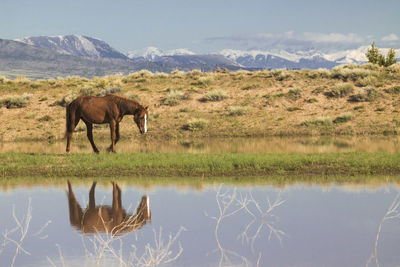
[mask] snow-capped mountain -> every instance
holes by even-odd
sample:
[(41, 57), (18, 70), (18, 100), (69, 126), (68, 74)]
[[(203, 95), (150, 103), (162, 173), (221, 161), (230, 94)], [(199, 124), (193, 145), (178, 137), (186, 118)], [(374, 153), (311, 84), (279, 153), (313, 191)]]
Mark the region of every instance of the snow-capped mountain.
[(195, 55), (195, 53), (184, 48), (165, 51), (155, 47), (148, 47), (146, 48), (132, 51), (127, 53), (127, 56), (132, 59), (142, 60), (146, 60), (155, 61), (159, 58), (165, 56), (187, 55)]
[[(367, 62), (367, 59), (365, 55), (370, 46), (363, 46), (352, 50), (345, 50), (329, 53), (325, 53), (315, 50), (299, 51), (289, 52), (291, 51), (281, 50), (263, 51), (255, 50), (247, 51), (228, 49), (223, 50), (218, 53), (245, 67), (250, 68), (307, 68), (311, 69), (320, 68), (331, 68), (337, 65), (354, 63), (359, 64)], [(380, 52), (384, 54), (388, 52), (389, 48), (380, 48)], [(395, 50), (397, 56), (400, 57), (400, 49)]]
[(67, 35), (63, 36), (51, 36), (53, 37), (45, 36), (29, 37), (15, 40), (21, 42), (37, 47), (49, 49), (57, 52), (63, 54), (85, 57), (94, 58), (98, 59), (101, 58), (128, 59), (124, 54), (111, 47), (110, 45), (103, 41), (95, 38), (85, 36), (77, 35)]

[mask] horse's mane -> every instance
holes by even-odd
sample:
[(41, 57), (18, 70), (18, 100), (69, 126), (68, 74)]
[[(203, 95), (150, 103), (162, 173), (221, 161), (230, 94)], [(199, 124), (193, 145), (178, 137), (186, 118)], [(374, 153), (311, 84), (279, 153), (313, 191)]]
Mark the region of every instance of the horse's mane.
[(110, 94), (106, 96), (108, 97), (121, 109), (127, 109), (130, 111), (131, 111), (144, 108), (141, 104), (134, 100), (119, 96), (111, 94)]

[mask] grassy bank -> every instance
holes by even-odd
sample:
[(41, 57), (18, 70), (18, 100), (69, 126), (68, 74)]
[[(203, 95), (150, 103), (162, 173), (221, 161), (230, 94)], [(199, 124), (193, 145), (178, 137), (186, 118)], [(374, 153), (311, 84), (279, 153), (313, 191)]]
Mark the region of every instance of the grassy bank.
[[(196, 70), (189, 72), (175, 71), (171, 74), (143, 71), (126, 76), (115, 75), (90, 79), (75, 77), (32, 81), (26, 78), (8, 79), (0, 76), (0, 141), (33, 140), (47, 140), (51, 142), (63, 138), (65, 130), (65, 104), (80, 95), (102, 95), (113, 93), (137, 100), (144, 105), (150, 105), (148, 138), (152, 140), (177, 139), (192, 137), (300, 136), (309, 135), (397, 135), (400, 131), (400, 65), (396, 64), (387, 68), (371, 64), (357, 65), (341, 65), (331, 70), (278, 70), (249, 72), (245, 71), (230, 72), (222, 70), (204, 73)], [(122, 138), (138, 139), (138, 131), (131, 118), (125, 118), (120, 125)], [(109, 138), (109, 128), (100, 126), (94, 129), (94, 138)], [(86, 138), (85, 127), (81, 121), (76, 130), (75, 138)]]
[(122, 177), (185, 177), (233, 177), (237, 178), (244, 177), (258, 177), (279, 176), (285, 179), (312, 181), (315, 176), (344, 176), (351, 181), (351, 176), (362, 175), (400, 175), (400, 154), (382, 153), (351, 152), (353, 153), (264, 153), (259, 154), (239, 153), (210, 154), (172, 153), (106, 154), (34, 154), (8, 153), (0, 154), (0, 176), (4, 178), (23, 177), (48, 177), (52, 178), (63, 177), (111, 177), (115, 178)]

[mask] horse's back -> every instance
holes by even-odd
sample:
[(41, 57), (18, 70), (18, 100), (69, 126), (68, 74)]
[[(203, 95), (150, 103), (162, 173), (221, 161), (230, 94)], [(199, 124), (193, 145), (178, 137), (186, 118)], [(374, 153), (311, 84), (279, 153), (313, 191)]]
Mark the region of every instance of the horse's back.
[(112, 97), (108, 95), (104, 97), (92, 96), (80, 96), (71, 102), (69, 106), (69, 110), (75, 110), (78, 114), (89, 122), (98, 124), (105, 123), (109, 122), (111, 118), (116, 117), (119, 115), (118, 109)]

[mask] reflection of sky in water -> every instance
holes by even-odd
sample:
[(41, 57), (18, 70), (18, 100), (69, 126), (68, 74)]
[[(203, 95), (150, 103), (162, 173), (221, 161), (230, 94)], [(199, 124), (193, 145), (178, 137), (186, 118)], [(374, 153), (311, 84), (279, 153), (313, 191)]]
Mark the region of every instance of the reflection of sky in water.
[[(308, 187), (296, 185), (281, 189), (263, 186), (237, 188), (238, 199), (249, 199), (253, 197), (264, 212), (268, 207), (267, 197), (272, 203), (279, 195), (285, 202), (270, 213), (280, 218), (266, 216), (265, 220), (272, 223), (275, 228), (283, 231), (287, 235), (282, 235), (282, 246), (274, 234), (268, 241), (269, 230), (264, 226), (253, 243), (241, 239), (240, 235), (254, 218), (248, 230), (248, 236), (253, 235), (262, 221), (255, 206), (248, 206), (255, 217), (243, 209), (219, 222), (218, 235), (221, 246), (232, 264), (241, 264), (244, 257), (255, 266), (260, 256), (260, 266), (363, 266), (372, 254), (379, 223), (398, 192), (394, 187), (372, 190), (360, 190), (353, 192), (336, 187), (332, 187), (327, 190), (318, 186)], [(182, 225), (186, 230), (180, 234), (178, 239), (184, 251), (172, 265), (189, 266), (217, 266), (221, 255), (214, 233), (217, 221), (213, 217), (219, 214), (216, 198), (216, 188), (209, 187), (202, 191), (180, 191), (172, 187), (160, 187), (149, 191), (128, 186), (122, 186), (122, 203), (126, 210), (134, 212), (142, 196), (147, 193), (150, 198), (150, 206), (152, 214), (152, 222), (135, 232), (123, 237), (124, 256), (127, 257), (132, 245), (136, 245), (138, 255), (142, 254), (146, 243), (153, 244), (153, 228), (158, 235), (161, 227), (163, 241), (167, 242), (170, 233), (176, 234)], [(66, 190), (66, 184), (65, 189), (51, 188), (16, 189), (5, 193), (0, 193), (0, 207), (2, 214), (0, 221), (1, 232), (12, 229), (15, 225), (12, 216), (12, 206), (15, 205), (16, 216), (21, 219), (25, 214), (30, 197), (32, 202), (32, 219), (28, 234), (22, 246), (32, 255), (25, 255), (22, 251), (17, 257), (15, 266), (50, 265), (47, 256), (59, 266), (60, 256), (56, 243), (60, 247), (66, 265), (81, 265), (85, 256), (84, 243), (90, 252), (89, 236), (82, 238), (82, 234), (70, 227)], [(378, 248), (378, 256), (382, 266), (395, 265), (400, 263), (400, 219), (384, 222)], [(96, 204), (112, 204), (112, 188), (98, 185), (96, 192)], [(83, 209), (87, 205), (90, 185), (73, 185), (75, 194)], [(10, 264), (15, 252), (15, 246), (9, 243), (0, 255), (1, 266), (6, 266)], [(48, 220), (52, 221), (40, 235), (33, 236)], [(222, 187), (221, 192), (232, 193), (232, 187)], [(176, 242), (172, 247), (173, 253), (178, 251), (180, 245)], [(235, 211), (239, 206), (231, 206), (226, 213)], [(225, 264), (227, 258), (223, 258)]]

